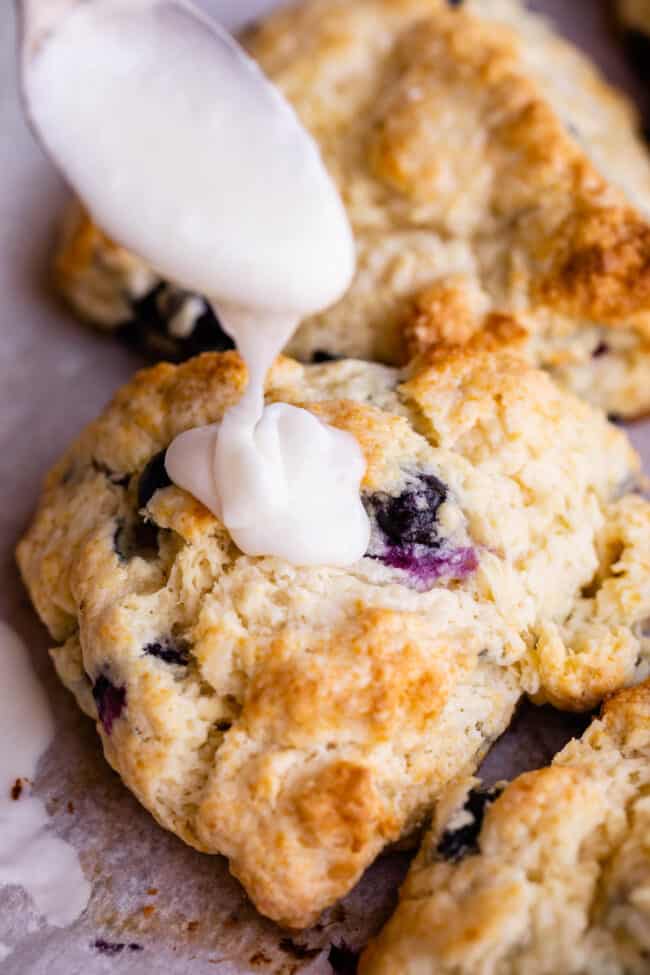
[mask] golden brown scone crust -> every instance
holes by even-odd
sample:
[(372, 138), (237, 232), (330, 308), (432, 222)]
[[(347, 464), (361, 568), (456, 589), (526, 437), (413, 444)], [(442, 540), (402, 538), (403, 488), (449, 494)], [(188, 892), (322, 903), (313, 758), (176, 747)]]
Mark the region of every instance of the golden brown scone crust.
[[(358, 244), (358, 271), (354, 285), (339, 305), (305, 322), (287, 351), (303, 361), (320, 351), (400, 364), (412, 353), (441, 341), (464, 341), (480, 326), (486, 311), (516, 312), (530, 334), (529, 355), (577, 392), (620, 416), (636, 415), (650, 409), (650, 229), (645, 215), (650, 209), (650, 167), (630, 104), (606, 84), (588, 61), (515, 0), (469, 0), (453, 8), (443, 0), (310, 0), (271, 16), (244, 39), (250, 51), (287, 96), (316, 137), (347, 206)], [(108, 242), (82, 217), (68, 234), (58, 259), (58, 278), (65, 293), (92, 318), (107, 326), (129, 318), (128, 296), (140, 297), (152, 286), (151, 271)]]
[[(297, 568), (275, 558), (251, 558), (238, 551), (221, 523), (188, 494), (168, 484), (153, 460), (182, 430), (215, 422), (240, 395), (247, 377), (237, 354), (205, 355), (178, 367), (163, 364), (135, 376), (48, 475), (37, 514), (18, 550), (19, 565), (35, 605), (56, 643), (51, 655), (62, 679), (96, 721), (107, 759), (159, 822), (202, 851), (223, 853), (261, 911), (287, 925), (306, 926), (328, 905), (347, 892), (383, 846), (417, 824), (450, 779), (471, 773), (525, 691), (569, 709), (585, 709), (641, 673), (650, 649), (639, 624), (650, 615), (648, 580), (650, 505), (626, 489), (638, 474), (638, 460), (623, 433), (519, 357), (520, 331), (511, 320), (492, 320), (465, 346), (438, 349), (400, 374), (391, 368), (352, 361), (308, 367), (280, 359), (268, 378), (267, 398), (299, 404), (358, 437), (368, 465), (362, 491), (374, 525), (368, 557), (348, 569)], [(417, 528), (419, 542), (411, 544), (403, 534)]]
[[(361, 975), (582, 975), (646, 975), (650, 962), (650, 681), (612, 697), (581, 739), (570, 742), (549, 767), (520, 776), (488, 807), (474, 845), (459, 851), (456, 831), (472, 818), (452, 811), (464, 802), (462, 789), (448, 795), (447, 822), (439, 815), (403, 888), (398, 911), (361, 961)], [(444, 852), (457, 854), (452, 861), (444, 859)]]

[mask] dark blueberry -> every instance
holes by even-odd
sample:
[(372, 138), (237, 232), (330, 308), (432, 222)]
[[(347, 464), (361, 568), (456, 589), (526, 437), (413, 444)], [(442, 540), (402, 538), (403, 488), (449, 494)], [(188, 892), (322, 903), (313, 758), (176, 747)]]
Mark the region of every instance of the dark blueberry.
[(438, 510), (447, 498), (447, 488), (435, 475), (420, 475), (410, 487), (397, 496), (393, 496), (383, 493), (376, 493), (366, 497), (365, 504), (369, 515), (383, 533), (387, 541), (400, 546), (419, 545), (435, 548), (440, 547), (441, 541), (437, 533), (436, 521)]
[(447, 0), (449, 6), (454, 7), (459, 7), (463, 4), (463, 0)]
[(140, 476), (138, 483), (138, 508), (143, 510), (156, 492), (170, 486), (172, 482), (167, 473), (165, 466), (165, 461), (166, 449), (156, 454), (148, 463)]
[(152, 522), (139, 519), (131, 524), (121, 519), (117, 523), (113, 538), (113, 548), (121, 561), (126, 562), (135, 557), (149, 558), (155, 556), (158, 551), (158, 527)]
[(158, 549), (158, 534), (159, 530), (155, 523), (147, 520), (138, 520), (133, 527), (133, 553), (146, 557), (157, 553)]
[(232, 726), (232, 722), (227, 720), (217, 721), (216, 726), (217, 730), (223, 733), (229, 731)]
[(97, 708), (99, 718), (107, 734), (111, 733), (114, 722), (120, 718), (126, 704), (126, 688), (122, 686), (116, 686), (104, 675), (100, 675), (94, 683), (92, 692)]
[(280, 939), (279, 946), (282, 951), (296, 959), (301, 960), (317, 957), (321, 952), (322, 948), (310, 948), (304, 945), (298, 944), (288, 937)]
[(486, 790), (471, 790), (462, 810), (470, 815), (472, 820), (456, 829), (450, 829), (444, 832), (437, 846), (436, 851), (439, 856), (448, 861), (456, 862), (468, 855), (478, 853), (478, 841), (485, 814), (490, 805), (498, 798), (503, 790), (497, 787)]
[(311, 359), (312, 363), (317, 364), (321, 364), (330, 362), (339, 361), (343, 358), (342, 356), (330, 353), (324, 350), (317, 350), (313, 352)]
[(109, 942), (103, 939), (97, 939), (93, 944), (93, 948), (102, 954), (113, 956), (117, 955), (123, 952), (126, 946), (125, 943)]
[(597, 345), (592, 354), (592, 358), (599, 358), (606, 355), (610, 352), (610, 346), (606, 342), (602, 341)]
[(193, 297), (162, 282), (141, 299), (132, 303), (132, 317), (120, 330), (121, 338), (156, 360), (163, 358), (178, 362), (207, 351), (223, 351), (234, 347), (234, 343), (222, 328), (217, 317), (208, 303), (204, 301), (204, 311), (196, 318), (190, 333), (184, 337), (175, 336), (170, 329), (170, 324), (181, 309), (183, 302)]
[(354, 951), (342, 941), (340, 945), (331, 945), (328, 956), (328, 960), (335, 975), (356, 975), (358, 967), (359, 953)]
[(186, 667), (189, 662), (189, 645), (184, 641), (175, 641), (169, 638), (160, 641), (148, 644), (144, 648), (144, 654), (161, 660), (167, 664)]
[(98, 939), (93, 943), (92, 947), (101, 954), (105, 954), (111, 956), (121, 954), (125, 948), (132, 952), (139, 952), (144, 950), (143, 946), (135, 942), (126, 944), (125, 943), (109, 942), (103, 939)]

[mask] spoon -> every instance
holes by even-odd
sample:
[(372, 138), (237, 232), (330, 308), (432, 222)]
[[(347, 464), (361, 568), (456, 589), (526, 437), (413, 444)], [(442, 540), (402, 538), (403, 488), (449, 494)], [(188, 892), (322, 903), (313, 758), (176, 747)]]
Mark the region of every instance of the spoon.
[[(299, 317), (327, 306), (344, 290), (354, 269), (354, 249), (345, 211), (311, 136), (306, 132), (289, 104), (227, 31), (187, 0), (23, 0), (21, 8), (21, 85), (26, 112), (39, 141), (83, 201), (95, 220), (113, 239), (144, 259), (166, 278), (193, 292), (219, 298), (223, 305), (239, 304), (243, 288), (252, 306)], [(330, 273), (323, 275), (323, 254)]]

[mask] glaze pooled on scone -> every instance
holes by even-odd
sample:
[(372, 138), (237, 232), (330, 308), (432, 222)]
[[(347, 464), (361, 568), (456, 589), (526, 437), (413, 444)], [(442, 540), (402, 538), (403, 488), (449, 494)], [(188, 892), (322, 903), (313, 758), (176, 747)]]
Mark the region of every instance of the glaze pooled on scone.
[(46, 697), (33, 672), (24, 646), (16, 634), (4, 623), (0, 622), (0, 686), (3, 690), (0, 708), (0, 737), (3, 743), (0, 753), (0, 885), (19, 885), (29, 893), (38, 912), (52, 925), (64, 926), (73, 922), (85, 909), (90, 895), (90, 886), (83, 873), (78, 856), (73, 847), (48, 830), (49, 818), (43, 801), (28, 793), (39, 760), (51, 743), (54, 727)]
[(187, 4), (149, 0), (99, 0), (91, 5), (73, 5), (25, 61), (25, 89), (31, 115), (45, 144), (94, 215), (114, 238), (149, 260), (156, 269), (189, 290), (210, 295), (225, 329), (233, 337), (249, 369), (249, 384), (243, 399), (228, 412), (219, 428), (188, 433), (170, 448), (166, 465), (171, 478), (220, 516), (238, 546), (249, 555), (274, 554), (297, 564), (351, 564), (364, 555), (369, 541), (369, 523), (359, 495), (365, 464), (356, 440), (297, 407), (277, 404), (264, 409), (263, 380), (271, 364), (304, 316), (326, 309), (343, 295), (354, 275), (354, 246), (345, 211), (311, 137), (303, 130), (288, 104), (228, 35)]

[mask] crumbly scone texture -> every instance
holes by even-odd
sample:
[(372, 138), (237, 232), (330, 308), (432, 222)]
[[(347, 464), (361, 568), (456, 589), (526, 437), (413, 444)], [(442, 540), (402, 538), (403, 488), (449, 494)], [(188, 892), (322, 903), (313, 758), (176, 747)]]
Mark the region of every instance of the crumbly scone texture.
[(646, 35), (650, 40), (650, 0), (616, 0), (616, 5), (620, 21), (623, 27), (627, 30), (637, 31)]
[(57, 643), (51, 654), (61, 678), (96, 722), (108, 760), (159, 822), (202, 851), (223, 853), (261, 911), (288, 926), (305, 926), (351, 887), (382, 847), (419, 822), (450, 779), (471, 773), (525, 691), (568, 709), (589, 709), (607, 693), (637, 678), (646, 666), (650, 644), (640, 625), (650, 614), (650, 504), (626, 491), (638, 472), (638, 460), (624, 433), (591, 407), (557, 388), (547, 374), (529, 367), (516, 351), (521, 332), (508, 320), (496, 319), (468, 345), (430, 353), (404, 371), (351, 360), (313, 367), (280, 359), (268, 377), (267, 398), (297, 404), (357, 437), (368, 463), (362, 493), (373, 527), (368, 555), (348, 569), (294, 567), (276, 558), (251, 558), (239, 551), (218, 519), (165, 477), (161, 453), (182, 430), (217, 422), (245, 388), (245, 368), (235, 353), (201, 355), (178, 367), (163, 364), (135, 376), (48, 475), (37, 514), (18, 550), (18, 562), (36, 608)]
[[(313, 132), (346, 204), (358, 245), (358, 271), (352, 288), (337, 306), (304, 322), (287, 351), (304, 362), (324, 352), (402, 365), (412, 353), (443, 341), (464, 341), (480, 327), (486, 311), (515, 312), (529, 333), (528, 354), (570, 388), (616, 415), (631, 416), (650, 410), (650, 227), (643, 213), (650, 211), (650, 163), (637, 131), (638, 117), (626, 99), (606, 84), (591, 63), (516, 0), (466, 0), (461, 5), (438, 0), (309, 0), (273, 15), (243, 38), (252, 54), (292, 102), (304, 124)], [(133, 319), (164, 338), (171, 356), (196, 351), (197, 341), (184, 345), (197, 320), (203, 341), (223, 344), (224, 338), (202, 304), (151, 276), (153, 272), (107, 240), (79, 211), (72, 218), (57, 260), (59, 284), (77, 306), (105, 326)]]
[[(479, 802), (474, 792), (464, 810), (462, 789), (449, 794), (445, 821), (439, 815), (403, 888), (397, 912), (361, 961), (361, 975), (566, 975), (646, 975), (650, 969), (650, 681), (612, 697), (581, 739), (570, 742), (549, 767), (519, 776), (496, 799), (494, 792)], [(469, 809), (483, 816), (482, 823), (470, 822)], [(479, 835), (470, 840), (471, 829)]]

